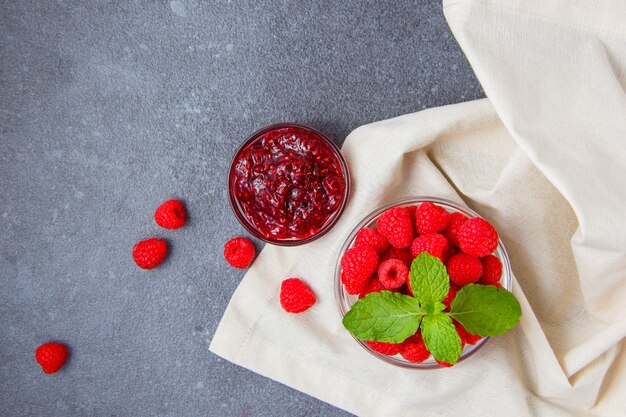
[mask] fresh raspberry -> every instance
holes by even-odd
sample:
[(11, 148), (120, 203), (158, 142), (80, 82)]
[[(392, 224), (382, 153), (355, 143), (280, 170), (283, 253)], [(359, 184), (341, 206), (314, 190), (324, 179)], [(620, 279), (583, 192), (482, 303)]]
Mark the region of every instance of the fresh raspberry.
[(458, 321), (454, 320), (453, 321), (453, 322), (459, 336), (464, 343), (473, 345), (474, 344), (479, 341), (479, 340), (483, 338), (479, 335), (474, 335), (469, 333)]
[(450, 245), (459, 246), (458, 236), (458, 232), (461, 226), (468, 220), (467, 216), (459, 212), (455, 212), (450, 215), (450, 220), (446, 228), (442, 233), (448, 240)]
[(425, 252), (429, 253), (429, 254), (438, 258), (443, 261), (443, 256), (444, 252), (448, 247), (448, 242), (446, 238), (439, 234), (432, 233), (434, 234), (426, 234), (418, 237), (412, 242), (410, 250), (413, 257), (417, 257), (420, 253)]
[(425, 202), (418, 206), (415, 215), (416, 221), (415, 223), (417, 232), (421, 235), (440, 232), (446, 228), (450, 219), (450, 215), (445, 208), (435, 205), (429, 202)]
[(408, 267), (401, 261), (397, 259), (390, 259), (379, 265), (378, 272), (378, 278), (383, 285), (388, 289), (393, 289), (401, 287), (408, 279), (409, 271)]
[(348, 294), (359, 294), (366, 288), (369, 279), (376, 270), (378, 265), (378, 257), (375, 251), (369, 246), (361, 246), (348, 249), (343, 256), (341, 262), (342, 272), (341, 276), (342, 282), (345, 286)]
[(450, 288), (448, 293), (443, 301), (442, 301), (446, 308), (444, 311), (450, 311), (450, 306), (456, 295), (460, 289), (458, 286), (453, 283), (450, 283)]
[(316, 303), (316, 297), (306, 283), (297, 278), (290, 278), (283, 281), (281, 285), (280, 296), (280, 304), (285, 311), (291, 313), (299, 313), (305, 311)]
[(416, 363), (420, 363), (424, 361), (430, 357), (430, 353), (427, 349), (420, 334), (418, 333), (415, 335), (410, 337), (402, 343), (402, 349), (400, 353), (402, 357), (410, 362)]
[(498, 257), (492, 255), (488, 255), (482, 259), (483, 274), (479, 282), (486, 285), (491, 285), (496, 283), (500, 280), (502, 273), (502, 264)]
[(243, 237), (237, 237), (228, 241), (224, 246), (224, 257), (229, 264), (234, 267), (240, 269), (245, 269), (250, 266), (255, 256), (255, 248), (251, 241)]
[(395, 355), (400, 353), (401, 348), (401, 344), (395, 344), (383, 342), (366, 341), (370, 348), (380, 353), (391, 356)]
[(355, 242), (354, 246), (358, 247), (361, 246), (370, 246), (379, 254), (385, 252), (389, 246), (387, 238), (378, 233), (376, 230), (369, 228), (362, 228), (356, 235)]
[(400, 260), (405, 263), (409, 268), (413, 260), (413, 259), (407, 249), (402, 249), (396, 248), (392, 246), (379, 257), (379, 264), (387, 260), (392, 259), (396, 259)]
[(61, 369), (65, 363), (68, 356), (68, 350), (65, 345), (57, 343), (48, 342), (48, 343), (43, 344), (36, 349), (35, 356), (36, 360), (41, 366), (44, 373), (49, 374), (55, 373)]
[(182, 201), (172, 199), (166, 201), (159, 206), (155, 212), (154, 217), (157, 224), (162, 227), (168, 229), (176, 229), (185, 225), (186, 221), (186, 213)]
[(159, 265), (165, 258), (168, 252), (166, 241), (161, 239), (153, 238), (141, 241), (134, 245), (132, 252), (133, 259), (138, 266), (143, 269), (152, 269)]
[(450, 258), (447, 265), (447, 270), (450, 277), (450, 280), (460, 286), (463, 286), (470, 283), (474, 283), (478, 281), (482, 274), (482, 265), (480, 259), (474, 256), (463, 253), (459, 253)]
[(498, 243), (498, 234), (494, 227), (488, 222), (481, 218), (472, 218), (464, 223), (460, 228), (458, 232), (459, 247), (464, 253), (480, 257), (484, 257), (496, 250)]
[(370, 281), (365, 288), (359, 295), (359, 299), (363, 298), (370, 293), (379, 292), (386, 289), (384, 286), (376, 276), (375, 278)]
[(448, 246), (448, 248), (443, 252), (442, 256), (444, 264), (446, 264), (446, 266), (450, 258), (460, 252), (454, 247), (450, 246)]
[(391, 245), (397, 248), (405, 248), (410, 246), (413, 239), (413, 227), (408, 209), (397, 207), (387, 210), (380, 218), (377, 224), (378, 232), (382, 235), (386, 237)]

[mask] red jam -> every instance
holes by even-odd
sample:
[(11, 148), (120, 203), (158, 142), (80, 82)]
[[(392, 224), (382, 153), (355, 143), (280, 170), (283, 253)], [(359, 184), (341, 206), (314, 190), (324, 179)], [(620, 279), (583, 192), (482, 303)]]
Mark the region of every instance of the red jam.
[(270, 241), (299, 241), (312, 237), (325, 229), (339, 215), (346, 197), (347, 173), (338, 151), (327, 139), (312, 129), (293, 125), (278, 125), (259, 132), (240, 149), (232, 163), (230, 177), (231, 197), (245, 220), (265, 238)]

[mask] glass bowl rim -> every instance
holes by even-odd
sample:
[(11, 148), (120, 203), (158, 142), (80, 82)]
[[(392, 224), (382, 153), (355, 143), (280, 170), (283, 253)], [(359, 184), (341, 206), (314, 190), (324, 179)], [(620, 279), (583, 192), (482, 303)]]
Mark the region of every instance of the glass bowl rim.
[[(413, 196), (399, 199), (380, 206), (362, 218), (351, 231), (341, 248), (336, 261), (334, 278), (335, 282), (335, 296), (341, 320), (350, 308), (345, 300), (343, 285), (341, 281), (341, 259), (343, 255), (353, 244), (356, 234), (364, 227), (392, 207), (412, 204), (416, 205), (426, 202), (434, 203), (438, 205), (450, 207), (470, 217), (482, 217), (476, 211), (444, 198), (429, 196)], [(443, 369), (436, 363), (413, 363), (396, 357), (382, 354), (373, 350), (363, 341), (357, 338), (348, 332), (357, 343), (370, 354), (387, 363), (404, 368), (415, 369)], [(512, 292), (512, 274), (509, 256), (501, 239), (499, 237), (496, 252), (503, 265), (501, 283), (505, 289)], [(462, 353), (455, 365), (469, 358), (490, 341), (491, 337), (485, 337)]]

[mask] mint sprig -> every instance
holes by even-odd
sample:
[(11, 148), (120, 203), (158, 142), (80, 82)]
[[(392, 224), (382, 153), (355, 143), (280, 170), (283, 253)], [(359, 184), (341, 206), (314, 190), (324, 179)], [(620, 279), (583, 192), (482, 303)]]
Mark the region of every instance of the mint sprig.
[(451, 305), (451, 312), (444, 312), (443, 300), (449, 292), (449, 277), (441, 260), (426, 253), (421, 253), (412, 263), (410, 270), (410, 286), (413, 293), (413, 297), (389, 291), (383, 291), (370, 294), (355, 303), (343, 319), (343, 325), (356, 337), (363, 340), (393, 343), (401, 343), (420, 329), (427, 348), (437, 360), (452, 364), (456, 363), (462, 352), (461, 340), (451, 319), (459, 321), (468, 332), (485, 337), (502, 334), (519, 324), (521, 309), (518, 301), (511, 293), (502, 288), (473, 284), (464, 286), (457, 294)]

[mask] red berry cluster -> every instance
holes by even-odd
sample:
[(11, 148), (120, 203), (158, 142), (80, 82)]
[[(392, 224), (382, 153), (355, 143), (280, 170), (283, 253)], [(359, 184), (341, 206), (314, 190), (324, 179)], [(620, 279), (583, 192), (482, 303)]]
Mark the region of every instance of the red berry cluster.
[[(470, 218), (459, 212), (449, 213), (444, 207), (428, 202), (415, 206), (391, 208), (381, 215), (375, 227), (364, 228), (357, 233), (354, 246), (346, 251), (341, 260), (341, 280), (347, 293), (363, 298), (370, 293), (386, 290), (410, 294), (409, 273), (411, 262), (423, 251), (440, 259), (445, 264), (450, 280), (450, 290), (443, 302), (448, 312), (455, 296), (462, 286), (472, 283), (501, 286), (499, 282), (502, 274), (502, 265), (498, 257), (491, 254), (497, 249), (498, 235), (494, 227), (482, 218)], [(370, 341), (366, 342), (373, 350), (386, 355), (400, 355), (410, 362), (422, 362), (430, 357), (419, 332), (399, 344)], [(455, 326), (463, 344), (475, 344), (481, 337), (467, 332), (460, 323), (454, 321)], [(451, 366), (441, 362), (440, 366)]]

